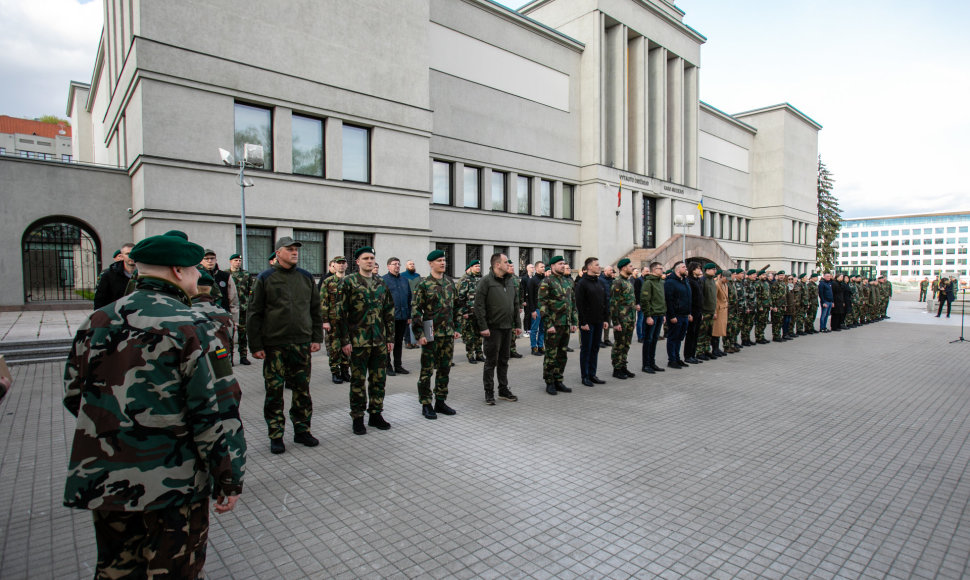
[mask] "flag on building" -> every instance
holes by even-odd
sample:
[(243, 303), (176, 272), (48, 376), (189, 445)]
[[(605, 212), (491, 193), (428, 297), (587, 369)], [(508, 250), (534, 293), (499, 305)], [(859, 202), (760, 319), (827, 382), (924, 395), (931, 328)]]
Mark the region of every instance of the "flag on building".
[(617, 195), (617, 208), (619, 209), (621, 206), (621, 204), (622, 182), (618, 188)]
[(703, 198), (702, 195), (696, 207), (698, 208), (700, 214), (700, 218), (703, 220), (704, 219), (703, 212), (704, 214), (703, 202)]

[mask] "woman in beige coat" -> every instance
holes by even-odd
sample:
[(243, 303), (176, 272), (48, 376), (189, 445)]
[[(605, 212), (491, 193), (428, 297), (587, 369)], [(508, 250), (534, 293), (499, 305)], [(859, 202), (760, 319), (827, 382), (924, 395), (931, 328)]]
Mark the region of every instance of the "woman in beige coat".
[(713, 350), (720, 350), (718, 338), (726, 336), (728, 319), (728, 292), (727, 281), (723, 272), (719, 271), (716, 280), (717, 298), (715, 316), (712, 329), (712, 346)]

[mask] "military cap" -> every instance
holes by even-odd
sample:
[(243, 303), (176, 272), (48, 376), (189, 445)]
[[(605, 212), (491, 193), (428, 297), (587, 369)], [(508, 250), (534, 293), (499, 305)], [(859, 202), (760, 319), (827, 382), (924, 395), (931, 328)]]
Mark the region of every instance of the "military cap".
[(215, 256), (216, 254), (216, 252), (214, 250), (206, 248), (204, 251), (204, 256), (212, 255)]
[(478, 264), (480, 264), (480, 261), (476, 259), (469, 262), (466, 266), (466, 270), (467, 270)]
[(335, 263), (347, 262), (347, 261), (346, 257), (341, 255), (342, 256), (338, 256), (334, 257), (332, 261)]
[(548, 265), (551, 266), (558, 262), (564, 261), (564, 260), (563, 256), (559, 255), (552, 257)]
[(240, 259), (241, 259), (241, 255), (237, 253), (233, 253), (235, 254), (230, 255), (229, 260)]
[(437, 249), (430, 252), (427, 256), (427, 261), (430, 262), (434, 261), (440, 258), (445, 257), (445, 252), (441, 250)]
[(703, 270), (714, 269), (718, 268), (716, 264), (712, 262), (708, 262), (703, 265)]
[(179, 237), (185, 240), (188, 240), (188, 235), (183, 232), (179, 230), (171, 230), (162, 235), (169, 236), (174, 236)]
[(362, 254), (367, 253), (376, 254), (374, 248), (369, 246), (366, 246), (359, 248), (355, 251), (354, 256), (355, 260), (359, 258)]
[(627, 258), (622, 258), (617, 264), (617, 268), (620, 269), (631, 263), (631, 260)]
[(121, 254), (121, 250), (119, 249), (114, 252), (112, 257), (115, 258), (116, 258)]
[(671, 269), (669, 269), (664, 272), (664, 275), (669, 275), (674, 271)]
[(299, 247), (303, 246), (301, 242), (295, 241), (289, 236), (284, 236), (276, 241), (274, 248), (276, 249), (293, 246)]
[(194, 266), (198, 264), (204, 255), (204, 251), (202, 247), (179, 237), (162, 235), (149, 237), (144, 239), (134, 246), (130, 253), (130, 258), (136, 262), (154, 265), (171, 266)]
[(798, 275), (798, 278), (801, 279), (805, 278), (807, 274), (806, 273), (802, 273)]
[(746, 275), (758, 274), (758, 271), (754, 269), (750, 269), (746, 272)]
[(200, 277), (198, 281), (198, 285), (203, 286), (214, 286), (215, 282), (214, 278), (203, 268), (199, 265), (198, 269), (200, 272)]

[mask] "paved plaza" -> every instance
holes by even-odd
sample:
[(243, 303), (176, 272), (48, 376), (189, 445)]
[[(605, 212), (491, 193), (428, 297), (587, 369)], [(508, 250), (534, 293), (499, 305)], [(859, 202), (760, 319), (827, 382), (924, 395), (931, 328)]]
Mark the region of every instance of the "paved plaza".
[[(389, 377), (385, 414), (393, 429), (352, 435), (345, 385), (331, 384), (324, 353), (313, 356), (313, 432), (322, 442), (313, 449), (294, 444), (289, 424), (286, 454), (270, 455), (263, 416), (260, 366), (236, 367), (243, 392), (242, 412), (249, 449), (244, 493), (234, 513), (212, 517), (206, 575), (220, 578), (966, 578), (970, 561), (970, 344), (949, 344), (960, 335), (959, 319), (934, 319), (913, 302), (893, 301), (893, 319), (857, 329), (749, 348), (721, 360), (650, 376), (639, 373), (639, 350), (631, 358), (637, 377), (623, 382), (609, 377), (609, 350), (599, 353), (604, 385), (586, 389), (578, 381), (578, 350), (570, 355), (566, 382), (575, 392), (552, 397), (544, 393), (538, 356), (511, 361), (511, 387), (521, 400), (484, 406), (480, 365), (469, 365), (458, 345), (449, 402), (460, 414), (431, 421), (422, 418), (415, 391), (418, 351), (404, 351), (408, 376)], [(0, 407), (0, 578), (91, 578), (96, 555), (90, 513), (61, 507), (68, 448), (75, 421), (61, 406), (62, 363), (13, 366), (15, 385)], [(518, 339), (519, 350), (527, 354), (527, 339)]]

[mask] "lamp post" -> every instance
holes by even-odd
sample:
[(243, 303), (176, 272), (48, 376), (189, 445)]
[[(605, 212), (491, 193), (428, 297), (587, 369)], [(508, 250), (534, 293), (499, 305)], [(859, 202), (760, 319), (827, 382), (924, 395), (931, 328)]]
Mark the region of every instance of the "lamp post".
[[(245, 198), (245, 188), (254, 186), (254, 182), (245, 180), (245, 167), (263, 167), (263, 153), (262, 146), (245, 143), (244, 148), (244, 157), (237, 162), (239, 167), (238, 182), (240, 188), (241, 210), (241, 251), (244, 270), (249, 268), (247, 246)], [(236, 163), (231, 153), (219, 147), (219, 152), (224, 165), (235, 167)]]
[(682, 259), (686, 265), (686, 241), (687, 229), (695, 224), (695, 215), (674, 215), (674, 224), (681, 227), (683, 231), (682, 236)]

